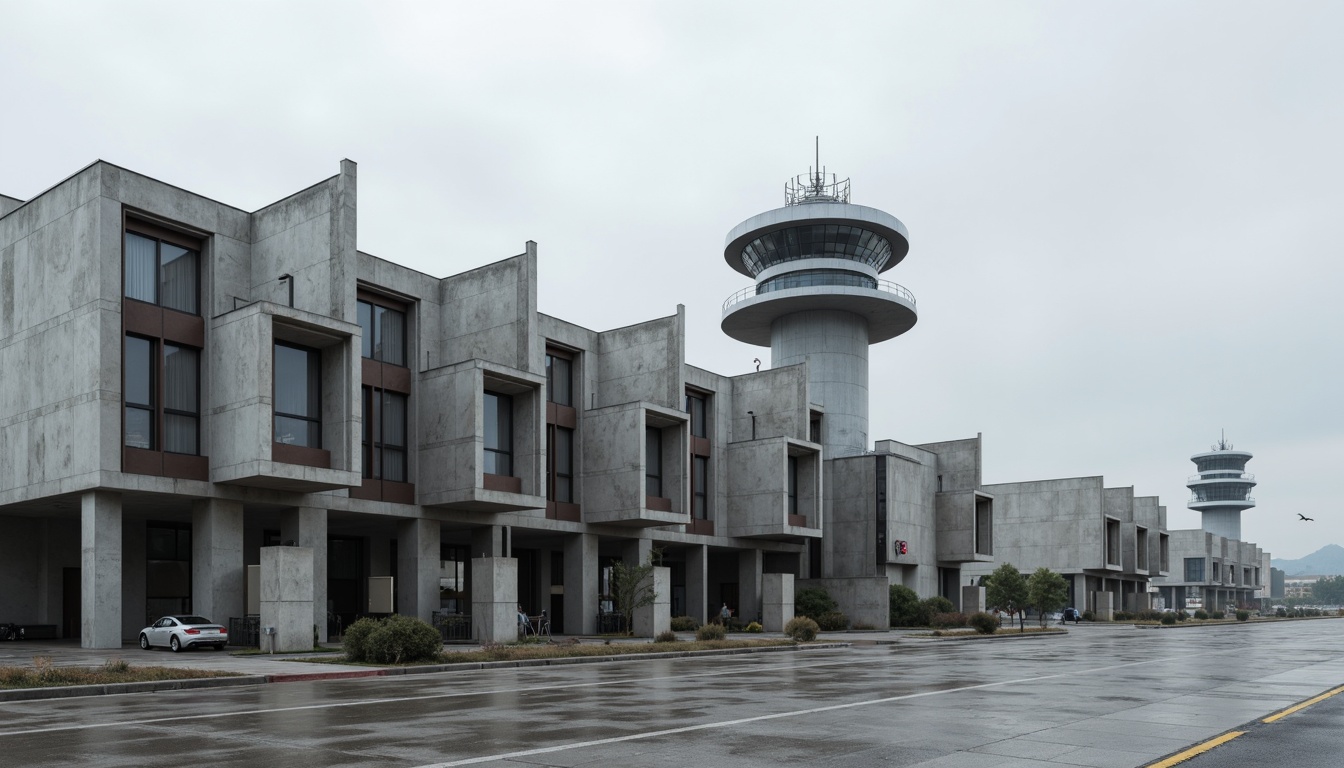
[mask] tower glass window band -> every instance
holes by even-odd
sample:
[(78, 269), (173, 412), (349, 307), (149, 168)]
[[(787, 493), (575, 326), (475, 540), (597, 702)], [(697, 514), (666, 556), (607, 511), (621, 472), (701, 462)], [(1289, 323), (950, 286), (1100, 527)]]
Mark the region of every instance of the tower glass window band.
[(511, 396), (486, 391), (484, 398), (485, 441), (484, 450), (484, 473), (506, 476), (512, 476), (512, 450), (513, 446), (512, 433), (512, 418), (513, 404)]
[(362, 357), (400, 366), (406, 366), (406, 317), (404, 312), (361, 300), (357, 302), (358, 318), (362, 331)]
[(854, 226), (827, 224), (817, 224), (791, 227), (764, 234), (746, 245), (742, 253), (743, 264), (754, 275), (775, 264), (788, 261), (811, 258), (839, 258), (859, 262), (880, 270), (891, 257), (891, 247), (887, 240), (877, 233)]
[(842, 286), (875, 289), (878, 283), (874, 278), (860, 273), (833, 269), (814, 269), (788, 273), (767, 280), (760, 284), (756, 293), (761, 294), (773, 291), (794, 288), (817, 286)]
[(275, 346), (274, 383), (274, 407), (275, 413), (274, 436), (275, 442), (304, 447), (322, 448), (321, 421), (321, 354), (318, 350), (278, 341)]
[(192, 314), (199, 314), (199, 252), (169, 242), (130, 231), (125, 231), (124, 294), (129, 298)]
[(646, 427), (645, 469), (646, 483), (646, 495), (653, 497), (662, 497), (662, 462), (661, 429), (654, 427)]

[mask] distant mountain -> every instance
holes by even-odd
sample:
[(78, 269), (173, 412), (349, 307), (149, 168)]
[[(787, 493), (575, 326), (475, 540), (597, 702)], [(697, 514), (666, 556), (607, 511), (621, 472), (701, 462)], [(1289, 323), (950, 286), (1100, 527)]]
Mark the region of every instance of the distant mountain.
[(1325, 546), (1311, 554), (1299, 559), (1271, 559), (1272, 567), (1283, 570), (1288, 578), (1306, 575), (1344, 575), (1344, 547), (1334, 544)]

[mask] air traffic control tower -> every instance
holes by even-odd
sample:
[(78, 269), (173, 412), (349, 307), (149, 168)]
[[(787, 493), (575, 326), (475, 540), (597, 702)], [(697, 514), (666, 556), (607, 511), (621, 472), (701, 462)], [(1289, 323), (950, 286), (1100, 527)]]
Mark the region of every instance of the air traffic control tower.
[(727, 234), (724, 255), (730, 267), (756, 280), (755, 285), (733, 294), (723, 305), (721, 328), (730, 338), (771, 349), (771, 367), (807, 362), (811, 397), (824, 408), (820, 441), (826, 459), (857, 454), (868, 450), (869, 345), (899, 336), (912, 328), (917, 319), (915, 298), (905, 288), (878, 277), (902, 261), (909, 250), (908, 235), (902, 222), (884, 211), (850, 203), (850, 181), (828, 177), (820, 167), (785, 184), (785, 206), (750, 217)]
[(1223, 437), (1209, 451), (1192, 455), (1191, 460), (1196, 464), (1199, 474), (1189, 478), (1186, 486), (1193, 492), (1187, 508), (1202, 513), (1202, 530), (1227, 538), (1241, 540), (1241, 512), (1256, 505), (1249, 492), (1256, 484), (1254, 475), (1245, 473), (1246, 463), (1253, 457), (1250, 452), (1236, 450)]

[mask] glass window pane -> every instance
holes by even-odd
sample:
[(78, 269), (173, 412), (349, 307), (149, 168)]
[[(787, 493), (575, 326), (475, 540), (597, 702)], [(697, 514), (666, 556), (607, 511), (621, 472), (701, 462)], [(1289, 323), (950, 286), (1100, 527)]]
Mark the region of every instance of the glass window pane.
[(275, 412), (320, 419), (320, 355), (317, 351), (277, 344), (275, 348)]
[(693, 489), (696, 494), (704, 494), (707, 490), (708, 458), (697, 456), (692, 458), (694, 462), (693, 471)]
[(125, 446), (147, 449), (153, 449), (153, 413), (149, 410), (127, 406), (125, 410)]
[(365, 358), (373, 358), (374, 335), (373, 318), (373, 306), (367, 302), (359, 301), (357, 305), (358, 311), (358, 322), (361, 328), (362, 334), (361, 345), (362, 343), (361, 355)]
[(558, 475), (573, 475), (572, 455), (573, 430), (557, 426), (555, 445), (555, 468)]
[(275, 442), (314, 448), (321, 448), (321, 426), (318, 422), (278, 415), (275, 419)]
[(198, 314), (198, 253), (166, 242), (160, 242), (160, 303), (165, 307), (193, 314)]
[(381, 450), (382, 460), (382, 478), (389, 481), (400, 482), (407, 482), (406, 451), (387, 447)]
[(551, 400), (561, 405), (572, 406), (572, 373), (571, 360), (557, 357), (553, 359), (550, 384), (551, 390)]
[(151, 352), (152, 344), (149, 340), (137, 337), (128, 336), (125, 340), (124, 371), (125, 380), (124, 397), (126, 403), (153, 407), (153, 373)]
[(405, 315), (401, 312), (381, 307), (375, 307), (378, 317), (378, 335), (375, 358), (387, 363), (402, 366), (406, 365), (405, 350)]
[(512, 447), (512, 398), (506, 395), (501, 395), (490, 392), (485, 392), (485, 448), (493, 450), (509, 452)]
[(401, 448), (406, 447), (406, 421), (407, 399), (405, 395), (389, 392), (382, 392), (381, 442), (385, 445)]
[(129, 232), (125, 232), (125, 255), (124, 280), (126, 297), (152, 303), (156, 303), (156, 261), (157, 241)]
[(197, 416), (169, 413), (164, 414), (164, 450), (175, 453), (194, 455), (199, 454), (198, 429), (198, 420)]
[(557, 476), (555, 480), (555, 500), (559, 502), (568, 503), (573, 503), (573, 497), (572, 478), (568, 477)]
[(198, 412), (199, 372), (198, 354), (197, 350), (164, 343), (164, 408), (194, 414)]

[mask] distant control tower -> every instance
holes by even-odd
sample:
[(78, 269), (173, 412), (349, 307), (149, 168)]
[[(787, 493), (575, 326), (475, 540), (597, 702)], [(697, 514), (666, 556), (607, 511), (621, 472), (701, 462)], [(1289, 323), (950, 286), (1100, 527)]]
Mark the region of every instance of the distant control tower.
[(1196, 464), (1199, 474), (1189, 478), (1187, 486), (1193, 493), (1187, 507), (1202, 514), (1202, 530), (1228, 538), (1241, 540), (1241, 512), (1255, 506), (1254, 498), (1248, 494), (1256, 484), (1254, 475), (1245, 473), (1245, 465), (1253, 457), (1250, 452), (1234, 450), (1224, 437), (1210, 451), (1192, 455), (1191, 460)]
[(868, 346), (903, 334), (914, 326), (917, 316), (914, 296), (903, 287), (877, 277), (900, 262), (909, 250), (907, 230), (900, 220), (880, 210), (850, 203), (850, 181), (828, 177), (819, 164), (816, 169), (785, 184), (785, 206), (756, 215), (734, 227), (726, 237), (724, 256), (730, 267), (756, 280), (756, 284), (729, 297), (723, 306), (721, 329), (730, 337), (751, 344), (771, 347), (771, 367), (807, 362), (812, 398), (824, 407), (821, 442), (827, 459), (868, 451)]

